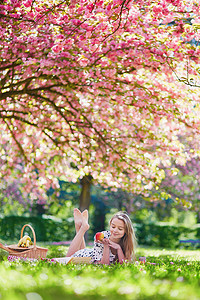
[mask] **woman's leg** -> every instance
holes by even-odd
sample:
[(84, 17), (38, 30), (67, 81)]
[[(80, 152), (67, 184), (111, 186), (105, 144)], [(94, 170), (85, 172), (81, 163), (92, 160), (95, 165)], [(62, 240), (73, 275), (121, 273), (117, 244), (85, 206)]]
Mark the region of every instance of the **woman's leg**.
[[(84, 237), (85, 232), (89, 229), (89, 225), (87, 221), (87, 219), (85, 215), (84, 216), (80, 215), (77, 209), (75, 209), (74, 214), (74, 215), (76, 219), (75, 226), (77, 231), (76, 235), (72, 241), (69, 248), (66, 256), (69, 257), (79, 250), (85, 248), (85, 244)], [(79, 218), (77, 218), (77, 215), (79, 215)], [(81, 221), (81, 227), (80, 224), (80, 219)], [(78, 227), (78, 226), (80, 226), (79, 230)]]
[[(86, 208), (82, 213), (82, 216), (85, 220), (87, 224), (88, 222), (88, 211)], [(85, 242), (85, 240), (83, 236), (82, 249), (84, 249), (86, 247)]]
[[(79, 209), (75, 208), (74, 211), (74, 218), (76, 233), (77, 234), (81, 227), (82, 223), (82, 219), (85, 218), (88, 224), (88, 210), (85, 209), (81, 214), (81, 211)], [(85, 242), (85, 240), (83, 236), (82, 242), (80, 248), (80, 249), (84, 249), (86, 247)]]

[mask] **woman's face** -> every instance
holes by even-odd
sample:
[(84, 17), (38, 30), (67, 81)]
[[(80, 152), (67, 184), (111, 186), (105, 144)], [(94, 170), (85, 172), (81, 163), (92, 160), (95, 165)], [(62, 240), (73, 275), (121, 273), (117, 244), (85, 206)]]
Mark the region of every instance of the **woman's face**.
[(120, 239), (124, 236), (125, 232), (125, 225), (124, 221), (119, 219), (116, 217), (117, 218), (113, 218), (110, 224), (111, 240), (115, 241), (117, 241), (115, 242), (120, 241)]

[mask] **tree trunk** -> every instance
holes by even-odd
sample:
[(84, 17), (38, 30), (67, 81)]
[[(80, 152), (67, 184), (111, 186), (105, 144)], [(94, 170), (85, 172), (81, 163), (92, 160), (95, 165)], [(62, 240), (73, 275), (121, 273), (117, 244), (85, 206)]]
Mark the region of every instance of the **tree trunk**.
[(80, 197), (80, 201), (79, 208), (82, 212), (85, 209), (89, 209), (90, 202), (91, 198), (90, 192), (92, 181), (92, 176), (90, 175), (85, 175), (81, 180), (80, 182), (82, 187)]

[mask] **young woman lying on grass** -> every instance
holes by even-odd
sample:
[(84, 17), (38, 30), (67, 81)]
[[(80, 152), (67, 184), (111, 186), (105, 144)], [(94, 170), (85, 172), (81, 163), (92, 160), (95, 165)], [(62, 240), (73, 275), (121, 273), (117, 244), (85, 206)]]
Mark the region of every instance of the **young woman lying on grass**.
[(89, 228), (88, 219), (88, 212), (89, 211), (85, 210), (81, 213), (76, 207), (74, 210), (74, 217), (76, 232), (75, 236), (71, 243), (66, 256), (69, 257), (91, 257), (92, 263), (103, 264), (109, 264), (117, 262), (121, 263), (126, 261), (130, 262), (135, 259), (135, 251), (136, 239), (131, 221), (127, 213), (121, 211), (117, 213), (111, 218), (110, 223), (110, 231), (103, 231), (104, 236), (104, 240), (98, 241), (94, 240), (94, 247), (90, 249), (85, 247), (84, 235)]

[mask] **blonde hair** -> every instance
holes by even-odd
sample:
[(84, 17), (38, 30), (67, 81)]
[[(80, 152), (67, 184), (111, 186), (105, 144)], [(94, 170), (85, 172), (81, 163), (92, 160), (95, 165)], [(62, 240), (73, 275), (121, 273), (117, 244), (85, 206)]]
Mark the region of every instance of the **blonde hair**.
[(116, 218), (123, 221), (125, 225), (125, 233), (124, 235), (121, 239), (120, 243), (119, 243), (124, 253), (126, 259), (130, 261), (134, 259), (135, 261), (135, 253), (137, 242), (136, 243), (136, 238), (131, 220), (127, 213), (122, 211), (119, 211), (111, 218), (110, 223), (110, 225), (112, 221), (115, 217)]

